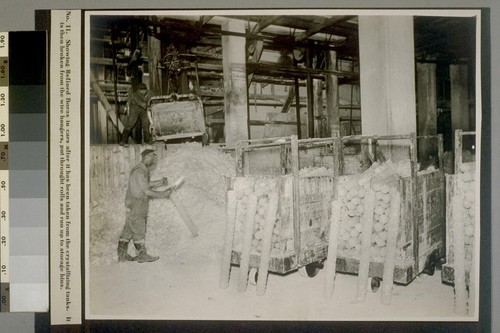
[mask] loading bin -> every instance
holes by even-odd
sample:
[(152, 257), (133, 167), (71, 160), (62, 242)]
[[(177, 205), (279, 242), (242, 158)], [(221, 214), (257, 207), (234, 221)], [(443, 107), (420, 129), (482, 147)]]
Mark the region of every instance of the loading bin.
[[(444, 256), (445, 245), (444, 240), (444, 175), (442, 171), (442, 136), (419, 137), (418, 140), (435, 140), (435, 146), (439, 147), (435, 166), (424, 172), (418, 172), (416, 149), (417, 137), (413, 135), (398, 136), (353, 136), (337, 138), (298, 140), (295, 136), (270, 140), (255, 140), (241, 141), (236, 148), (236, 160), (237, 176), (231, 179), (228, 186), (228, 212), (223, 260), (232, 265), (244, 265), (243, 274), (250, 272), (250, 281), (260, 265), (265, 237), (265, 226), (268, 222), (273, 224), (269, 253), (267, 271), (284, 274), (297, 269), (304, 275), (313, 276), (318, 272), (328, 255), (330, 229), (332, 221), (338, 220), (341, 227), (364, 214), (360, 211), (349, 216), (347, 184), (358, 184), (351, 192), (375, 191), (380, 185), (373, 179), (359, 186), (359, 179), (367, 169), (378, 163), (384, 149), (392, 151), (403, 146), (409, 154), (409, 171), (407, 177), (392, 177), (391, 183), (400, 199), (396, 255), (396, 264), (394, 268), (394, 281), (406, 285), (434, 261)], [(345, 273), (358, 274), (360, 261), (360, 242), (346, 246), (347, 239), (343, 239), (340, 232), (337, 246), (336, 271)], [(384, 256), (379, 252), (370, 254), (369, 273), (371, 277), (383, 278)], [(221, 287), (225, 287), (229, 274), (228, 264), (223, 264), (221, 272)], [(340, 219), (334, 219), (332, 203), (335, 199), (340, 202)], [(357, 200), (362, 204), (364, 199), (362, 194)]]
[(200, 140), (204, 145), (208, 143), (208, 135), (206, 129), (204, 109), (203, 104), (200, 98), (193, 94), (171, 94), (169, 95), (152, 97), (149, 104), (150, 116), (151, 116), (152, 136), (154, 141), (162, 141), (166, 143), (168, 141), (191, 140)]
[[(368, 216), (372, 221), (367, 223), (372, 225), (369, 271), (369, 277), (382, 278), (386, 256), (388, 237), (388, 227), (391, 221), (391, 203), (396, 195), (399, 207), (392, 218), (398, 218), (393, 279), (396, 283), (407, 284), (424, 271), (433, 274), (435, 265), (445, 254), (445, 194), (442, 155), (442, 136), (425, 136), (406, 135), (402, 136), (352, 136), (343, 138), (343, 145), (358, 145), (357, 153), (365, 156), (365, 164), (361, 163), (360, 167), (344, 173), (352, 173), (340, 177), (338, 184), (338, 196), (341, 205), (340, 228), (336, 266), (338, 272), (358, 274), (362, 247), (361, 243), (364, 209), (367, 205), (366, 191), (373, 191), (373, 215)], [(417, 160), (416, 147), (419, 142), (429, 141), (436, 149), (436, 160), (420, 172)], [(400, 171), (395, 173), (387, 172), (387, 163), (400, 160), (391, 167)], [(374, 171), (371, 174), (364, 169), (369, 163)], [(387, 156), (391, 156), (390, 160), (386, 162)]]

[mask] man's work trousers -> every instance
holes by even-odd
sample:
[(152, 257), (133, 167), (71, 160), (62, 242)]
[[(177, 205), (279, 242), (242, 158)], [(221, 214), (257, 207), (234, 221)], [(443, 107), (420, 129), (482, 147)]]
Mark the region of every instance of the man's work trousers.
[(121, 235), (120, 240), (128, 241), (133, 238), (134, 243), (144, 243), (146, 232), (146, 223), (148, 211), (148, 200), (135, 200), (127, 202), (126, 207), (126, 218), (124, 227)]
[(137, 107), (131, 107), (127, 118), (124, 125), (124, 129), (122, 135), (122, 142), (127, 143), (129, 135), (136, 124), (139, 118), (141, 119), (142, 128), (144, 137), (144, 143), (150, 143), (151, 139), (151, 136), (149, 131), (150, 127), (150, 123), (147, 111), (141, 108), (136, 106)]

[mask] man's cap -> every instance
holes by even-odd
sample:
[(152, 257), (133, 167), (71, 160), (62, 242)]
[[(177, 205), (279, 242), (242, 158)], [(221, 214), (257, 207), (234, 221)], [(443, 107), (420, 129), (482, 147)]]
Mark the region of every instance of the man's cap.
[(143, 158), (149, 154), (154, 153), (155, 153), (155, 150), (151, 149), (146, 149), (140, 153), (142, 154), (141, 155)]
[(147, 89), (147, 85), (143, 83), (141, 83), (138, 85), (138, 89), (142, 90)]

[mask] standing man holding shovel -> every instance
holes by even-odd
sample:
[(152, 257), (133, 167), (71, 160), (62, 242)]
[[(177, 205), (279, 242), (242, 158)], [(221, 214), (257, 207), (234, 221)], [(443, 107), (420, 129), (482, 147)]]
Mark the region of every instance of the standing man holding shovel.
[[(145, 149), (141, 154), (142, 157), (141, 162), (134, 167), (131, 172), (125, 201), (126, 211), (126, 218), (122, 233), (119, 240), (117, 252), (118, 252), (118, 262), (133, 261), (137, 261), (140, 263), (157, 261), (160, 257), (149, 255), (146, 250), (145, 240), (146, 230), (146, 223), (150, 198), (168, 198), (173, 190), (176, 188), (176, 185), (168, 186), (164, 191), (157, 191), (155, 188), (169, 185), (166, 177), (156, 181), (150, 181), (150, 172), (156, 165), (157, 155), (153, 149)], [(132, 239), (137, 252), (137, 257), (130, 256), (127, 252), (128, 244)]]

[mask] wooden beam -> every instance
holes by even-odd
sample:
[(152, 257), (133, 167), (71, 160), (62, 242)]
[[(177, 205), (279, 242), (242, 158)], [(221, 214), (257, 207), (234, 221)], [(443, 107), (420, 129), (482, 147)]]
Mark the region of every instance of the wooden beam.
[(199, 26), (202, 27), (208, 23), (214, 16), (202, 16), (204, 15), (200, 16), (199, 22)]
[(258, 63), (247, 63), (247, 71), (257, 74), (272, 75), (277, 76), (292, 77), (296, 77), (305, 78), (307, 74), (311, 74), (313, 78), (324, 79), (324, 75), (327, 74), (335, 75), (338, 77), (359, 78), (359, 73), (355, 73), (351, 72), (336, 70), (330, 70), (307, 68), (300, 68), (292, 66), (284, 66), (279, 64), (262, 61)]
[(291, 86), (289, 90), (288, 96), (285, 102), (281, 111), (281, 113), (286, 113), (288, 112), (293, 100), (295, 96), (295, 86)]
[[(296, 122), (290, 121), (279, 121), (275, 120), (271, 121), (255, 120), (250, 120), (249, 123), (251, 126), (255, 126), (276, 125), (296, 125)], [(222, 118), (215, 118), (210, 119), (207, 119), (206, 121), (208, 125), (217, 124), (224, 124), (225, 120)], [(306, 124), (301, 124), (304, 125)]]
[(96, 81), (92, 71), (90, 73), (90, 80), (91, 86), (94, 92), (103, 106), (105, 110), (106, 114), (110, 119), (115, 127), (117, 128), (120, 133), (122, 133), (124, 127), (120, 120), (116, 117), (115, 111), (108, 101), (106, 96), (104, 94)]
[(281, 16), (262, 16), (257, 23), (253, 28), (251, 32), (251, 34), (255, 35), (259, 33), (267, 27), (271, 25), (281, 18)]
[[(261, 106), (274, 107), (282, 107), (283, 103), (279, 101), (265, 100), (258, 100), (256, 103), (252, 102), (253, 105)], [(204, 100), (203, 103), (204, 106), (224, 106), (224, 101), (223, 99), (219, 99), (217, 100)], [(299, 106), (302, 107), (306, 107), (308, 103), (304, 102), (300, 102)], [(291, 107), (295, 107), (296, 105), (297, 104), (293, 103), (292, 102)], [(300, 98), (301, 100), (304, 98)]]
[[(207, 52), (195, 51), (191, 51), (192, 54), (198, 56), (196, 57), (211, 59), (215, 59), (222, 60), (222, 55), (217, 53)], [(199, 65), (201, 65), (200, 63)]]
[[(257, 63), (260, 61), (261, 56), (263, 52), (263, 46), (264, 44), (262, 40), (257, 40), (253, 43), (255, 43), (255, 49), (252, 57), (250, 60), (250, 62)], [(251, 84), (252, 83), (254, 74), (252, 73), (248, 74), (247, 85), (249, 88)]]
[(307, 39), (313, 35), (326, 29), (337, 23), (349, 20), (350, 19), (355, 16), (335, 16), (329, 19), (325, 19), (320, 25), (315, 25), (311, 28), (300, 34), (294, 39), (299, 42)]

